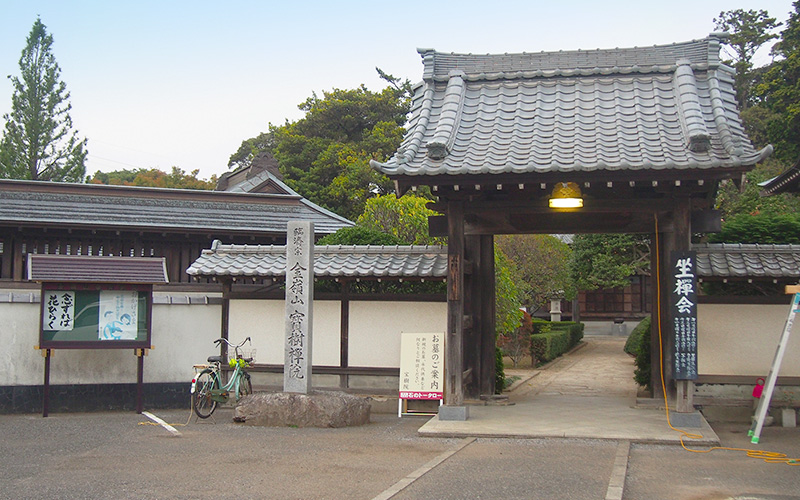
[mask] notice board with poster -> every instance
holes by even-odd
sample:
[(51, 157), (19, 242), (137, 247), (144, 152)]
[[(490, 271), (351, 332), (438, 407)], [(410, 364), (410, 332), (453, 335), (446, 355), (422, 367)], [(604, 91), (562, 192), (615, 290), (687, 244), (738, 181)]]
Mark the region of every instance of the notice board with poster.
[(88, 255), (28, 254), (28, 279), (42, 283), (41, 298), (39, 344), (34, 348), (41, 351), (44, 361), (43, 417), (47, 417), (49, 409), (50, 364), (54, 351), (58, 349), (132, 349), (137, 358), (137, 380), (136, 411), (141, 414), (143, 406), (143, 383), (144, 357), (151, 348), (151, 329), (153, 285), (168, 283), (165, 257), (155, 258)]
[(40, 349), (87, 349), (150, 348), (150, 327), (152, 287), (147, 285), (95, 285), (55, 284), (45, 283), (42, 290), (41, 312)]
[(444, 333), (402, 333), (401, 339), (400, 379), (399, 390), (399, 416), (405, 413), (403, 409), (403, 403), (410, 400), (442, 400), (444, 391)]

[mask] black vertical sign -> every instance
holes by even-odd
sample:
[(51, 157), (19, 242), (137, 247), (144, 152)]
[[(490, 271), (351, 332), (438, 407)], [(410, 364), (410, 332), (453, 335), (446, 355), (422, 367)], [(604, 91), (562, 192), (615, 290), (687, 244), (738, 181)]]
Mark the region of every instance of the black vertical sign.
[(670, 299), (673, 324), (673, 340), (674, 380), (697, 380), (697, 296), (696, 289), (697, 285), (696, 272), (696, 252), (672, 252), (672, 264), (671, 275), (672, 279)]

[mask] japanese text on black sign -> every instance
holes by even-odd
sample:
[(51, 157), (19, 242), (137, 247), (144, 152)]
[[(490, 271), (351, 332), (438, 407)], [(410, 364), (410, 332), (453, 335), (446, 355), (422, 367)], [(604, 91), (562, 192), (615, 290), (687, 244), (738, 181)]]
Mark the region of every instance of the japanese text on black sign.
[(695, 252), (674, 252), (672, 261), (674, 264), (672, 268), (673, 285), (671, 295), (673, 328), (674, 362), (674, 379), (679, 380), (697, 380), (697, 304), (695, 260), (696, 256)]

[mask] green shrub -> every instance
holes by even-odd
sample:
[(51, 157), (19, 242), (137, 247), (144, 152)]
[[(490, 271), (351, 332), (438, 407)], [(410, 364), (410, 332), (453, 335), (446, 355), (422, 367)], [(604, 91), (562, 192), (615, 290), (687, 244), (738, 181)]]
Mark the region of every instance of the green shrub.
[(623, 349), (625, 353), (635, 357), (637, 352), (638, 347), (638, 343), (640, 342), (642, 321), (631, 331), (631, 332), (627, 338)]
[(535, 334), (531, 336), (531, 355), (533, 360), (537, 365), (546, 362), (551, 361), (566, 352), (570, 349), (570, 337), (568, 331), (561, 329), (552, 331), (547, 333)]
[(502, 393), (503, 389), (505, 388), (506, 380), (504, 369), (503, 355), (500, 348), (496, 347), (496, 354), (495, 387), (495, 393), (498, 394)]
[(530, 349), (532, 361), (532, 365), (536, 366), (546, 361), (546, 354), (548, 351), (548, 337), (544, 334), (533, 334), (531, 336)]
[(626, 342), (624, 351), (635, 356), (635, 366), (634, 379), (637, 384), (652, 391), (651, 382), (651, 317), (647, 316), (633, 329)]
[(552, 327), (552, 323), (549, 321), (534, 318), (531, 323), (532, 331), (533, 335), (545, 333), (549, 333)]
[(570, 322), (551, 322), (543, 320), (533, 320), (533, 329), (534, 333), (531, 337), (531, 356), (534, 365), (538, 365), (552, 360), (568, 351), (580, 342), (583, 337), (584, 326), (582, 323)]
[(582, 340), (584, 333), (584, 323), (568, 322), (564, 322), (559, 322), (554, 324), (553, 328), (559, 329), (563, 328), (569, 331), (570, 341), (570, 348), (578, 344)]

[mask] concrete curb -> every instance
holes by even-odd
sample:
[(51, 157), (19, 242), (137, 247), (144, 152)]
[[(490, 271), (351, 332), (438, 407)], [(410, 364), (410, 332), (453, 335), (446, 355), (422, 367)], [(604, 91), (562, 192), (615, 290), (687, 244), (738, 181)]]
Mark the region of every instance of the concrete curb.
[(627, 473), (631, 441), (621, 441), (618, 446), (606, 495), (604, 500), (622, 500), (624, 492), (624, 486)]
[(384, 491), (371, 500), (388, 500), (446, 460), (476, 440), (476, 438), (465, 438), (455, 447), (443, 453), (431, 460)]

